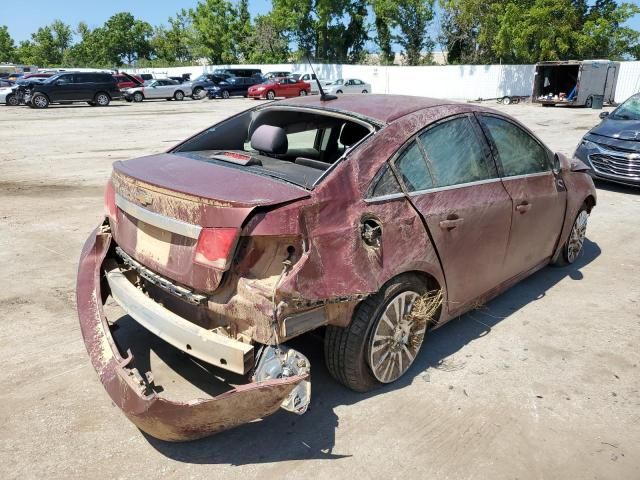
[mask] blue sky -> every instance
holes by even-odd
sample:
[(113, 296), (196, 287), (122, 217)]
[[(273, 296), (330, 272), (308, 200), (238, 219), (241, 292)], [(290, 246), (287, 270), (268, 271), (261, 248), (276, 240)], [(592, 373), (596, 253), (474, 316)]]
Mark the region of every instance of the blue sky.
[[(0, 25), (7, 25), (10, 33), (16, 42), (29, 39), (32, 32), (58, 18), (74, 27), (81, 21), (87, 22), (91, 28), (101, 26), (112, 14), (123, 11), (129, 11), (136, 17), (155, 25), (167, 22), (168, 17), (173, 15), (182, 8), (191, 8), (197, 4), (197, 0), (182, 0), (177, 2), (141, 0), (64, 0), (52, 2), (52, 0), (27, 0), (23, 3), (15, 0), (6, 0), (0, 10)], [(271, 6), (271, 0), (250, 0), (250, 8), (252, 15), (269, 12)], [(640, 30), (640, 14), (628, 23), (633, 28)], [(630, 0), (632, 4), (640, 0)]]

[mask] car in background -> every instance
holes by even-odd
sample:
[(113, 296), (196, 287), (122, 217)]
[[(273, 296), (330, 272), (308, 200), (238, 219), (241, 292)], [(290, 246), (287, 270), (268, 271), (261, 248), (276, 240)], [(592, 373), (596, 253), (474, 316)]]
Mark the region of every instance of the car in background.
[(601, 122), (584, 135), (573, 156), (589, 166), (591, 175), (595, 178), (635, 186), (640, 186), (640, 92), (629, 98), (610, 113), (604, 112), (600, 113)]
[(209, 99), (220, 98), (226, 99), (232, 96), (242, 96), (247, 97), (249, 87), (262, 83), (260, 79), (255, 77), (247, 78), (249, 77), (232, 77), (220, 82), (216, 85), (207, 89), (207, 95)]
[(24, 85), (19, 85), (18, 88), (24, 89), (24, 102), (32, 108), (46, 108), (52, 103), (68, 104), (78, 102), (86, 102), (93, 106), (108, 106), (111, 101), (121, 97), (121, 93), (114, 78), (111, 73), (93, 72), (70, 72), (66, 71), (54, 75), (41, 82), (28, 82)]
[(285, 71), (272, 71), (264, 74), (262, 76), (263, 81), (265, 81), (269, 80), (273, 78), (283, 78), (288, 77), (292, 75), (291, 72)]
[(324, 86), (325, 93), (332, 94), (353, 94), (351, 93), (366, 94), (371, 92), (371, 85), (358, 79), (352, 78), (347, 79), (338, 79), (329, 83), (325, 88)]
[(4, 88), (11, 87), (14, 85), (14, 82), (9, 80), (1, 79), (0, 80), (0, 88)]
[(189, 83), (182, 84), (170, 79), (155, 79), (153, 80), (146, 80), (143, 85), (125, 90), (124, 95), (124, 99), (129, 102), (141, 102), (146, 99), (161, 99), (182, 101), (186, 96), (190, 96), (192, 93)]
[[(310, 361), (288, 341), (313, 330), (323, 338), (326, 367), (336, 381), (359, 393), (395, 382), (407, 373), (422, 348), (430, 348), (427, 332), (485, 303), (548, 264), (564, 265), (576, 262), (584, 246), (588, 218), (597, 201), (593, 180), (561, 154), (555, 154), (536, 136), (516, 119), (485, 107), (430, 98), (393, 95), (344, 96), (328, 101), (313, 96), (263, 104), (225, 119), (160, 154), (115, 163), (104, 193), (106, 215), (89, 236), (80, 256), (76, 293), (80, 328), (94, 368), (110, 397), (140, 429), (163, 440), (180, 441), (198, 438), (274, 413), (279, 407), (303, 415), (311, 399)], [(223, 388), (218, 396), (179, 397), (172, 393), (181, 380), (160, 381), (146, 355), (131, 355), (130, 347), (147, 353), (160, 338), (169, 344), (171, 355), (185, 355)], [(124, 312), (102, 307), (106, 302), (119, 304)]]
[(216, 74), (206, 73), (198, 77), (194, 80), (184, 83), (190, 86), (192, 93), (192, 99), (202, 99), (207, 93), (207, 89), (211, 88), (217, 85), (221, 82), (231, 77), (231, 75), (224, 73)]
[(140, 76), (124, 73), (126, 72), (122, 72), (120, 73), (114, 74), (114, 79), (115, 77), (119, 90), (125, 90), (129, 88), (133, 88), (138, 86), (143, 85), (144, 81)]
[(10, 73), (6, 78), (7, 80), (15, 82), (24, 76), (24, 73)]
[(12, 84), (7, 86), (2, 86), (3, 83), (9, 83), (3, 80), (4, 81), (0, 81), (0, 103), (9, 106), (18, 106), (20, 103), (20, 97), (18, 94), (16, 86)]
[(251, 68), (221, 68), (213, 70), (213, 74), (219, 75), (224, 74), (231, 76), (242, 77), (261, 77), (262, 73), (261, 69)]
[(256, 99), (265, 99), (272, 100), (278, 97), (283, 97), (287, 98), (301, 96), (305, 96), (311, 93), (311, 87), (309, 82), (296, 80), (292, 77), (276, 78), (266, 82), (255, 85), (249, 88), (247, 96)]
[(305, 81), (309, 83), (311, 90), (311, 94), (319, 94), (318, 80), (323, 87), (323, 88), (330, 83), (326, 80), (320, 79), (317, 78), (316, 74), (307, 72), (299, 72), (291, 74), (291, 77), (299, 81)]

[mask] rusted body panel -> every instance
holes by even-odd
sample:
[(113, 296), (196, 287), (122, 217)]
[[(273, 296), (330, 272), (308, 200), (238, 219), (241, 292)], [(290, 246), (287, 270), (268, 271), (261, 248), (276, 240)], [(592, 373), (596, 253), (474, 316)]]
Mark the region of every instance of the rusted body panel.
[(174, 441), (197, 439), (271, 414), (276, 411), (296, 385), (308, 377), (294, 376), (287, 378), (243, 385), (214, 398), (196, 399), (189, 402), (177, 402), (169, 400), (154, 392), (148, 393), (146, 387), (134, 370), (135, 360), (130, 353), (126, 358), (122, 357), (111, 335), (108, 324), (103, 312), (102, 304), (108, 293), (104, 288), (102, 264), (111, 242), (111, 235), (97, 230), (88, 238), (81, 255), (77, 283), (77, 304), (82, 334), (92, 363), (112, 401), (121, 408), (128, 418), (142, 430), (160, 439)]

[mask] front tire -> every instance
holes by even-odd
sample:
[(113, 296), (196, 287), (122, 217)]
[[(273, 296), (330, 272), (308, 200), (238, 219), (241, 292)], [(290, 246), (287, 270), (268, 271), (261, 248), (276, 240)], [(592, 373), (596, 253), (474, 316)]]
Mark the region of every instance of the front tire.
[(583, 204), (577, 215), (568, 238), (564, 245), (563, 245), (559, 256), (553, 263), (554, 266), (563, 266), (573, 264), (577, 259), (582, 251), (584, 243), (589, 214), (586, 207)]
[(49, 99), (44, 95), (40, 93), (36, 93), (32, 98), (31, 100), (31, 104), (34, 108), (41, 109), (47, 108), (49, 105)]
[(415, 359), (423, 343), (425, 332), (431, 318), (418, 319), (411, 316), (415, 301), (427, 293), (427, 286), (419, 277), (409, 274), (397, 278), (387, 283), (380, 291), (361, 302), (355, 310), (351, 323), (346, 327), (327, 326), (324, 347), (326, 364), (329, 371), (336, 380), (354, 391), (365, 392), (382, 384), (393, 382), (405, 374)]
[(269, 90), (266, 95), (267, 99), (270, 100), (274, 100), (275, 98), (275, 92), (273, 90)]

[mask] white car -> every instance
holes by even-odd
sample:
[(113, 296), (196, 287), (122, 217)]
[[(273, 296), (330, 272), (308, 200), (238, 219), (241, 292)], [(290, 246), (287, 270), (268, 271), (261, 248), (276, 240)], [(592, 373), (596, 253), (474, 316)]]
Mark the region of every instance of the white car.
[(192, 92), (191, 85), (184, 83), (179, 83), (170, 79), (156, 79), (152, 80), (146, 80), (142, 86), (127, 89), (124, 93), (124, 98), (128, 101), (141, 102), (146, 99), (173, 99), (181, 101), (187, 96), (191, 96)]
[(0, 89), (0, 103), (5, 104), (9, 106), (16, 106), (19, 104), (18, 99), (14, 91), (14, 87), (4, 87)]
[(355, 93), (364, 94), (371, 92), (371, 85), (358, 79), (352, 78), (347, 79), (338, 79), (330, 83), (327, 87), (323, 87), (326, 93), (331, 94)]
[[(310, 85), (311, 94), (319, 94), (318, 85), (316, 79), (316, 75), (312, 73), (294, 73), (289, 76), (299, 81), (307, 81)], [(324, 90), (327, 84), (331, 83), (325, 80), (321, 79), (319, 80)]]

